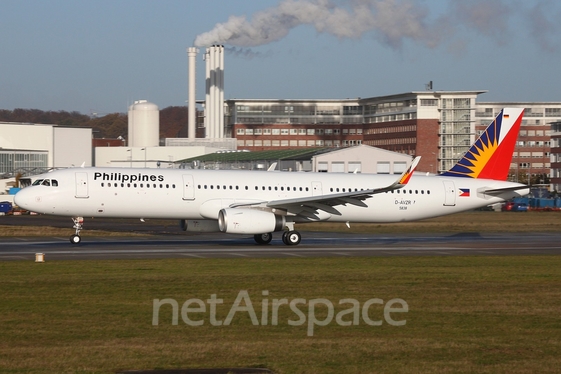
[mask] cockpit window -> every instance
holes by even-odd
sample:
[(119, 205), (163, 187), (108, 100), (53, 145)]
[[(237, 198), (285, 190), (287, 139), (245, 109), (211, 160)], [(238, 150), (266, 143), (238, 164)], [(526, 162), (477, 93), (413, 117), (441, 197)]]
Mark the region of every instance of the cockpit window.
[(53, 179), (37, 179), (32, 185), (36, 186), (37, 185), (49, 186), (58, 187), (58, 181)]

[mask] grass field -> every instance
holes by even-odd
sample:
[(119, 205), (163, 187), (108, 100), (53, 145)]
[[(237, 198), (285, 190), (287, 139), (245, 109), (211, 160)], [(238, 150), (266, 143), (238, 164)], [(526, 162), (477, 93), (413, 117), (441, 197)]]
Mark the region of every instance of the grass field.
[[(266, 367), (277, 373), (334, 373), (421, 372), (442, 373), (459, 372), (510, 373), (558, 372), (561, 365), (561, 256), (471, 256), (465, 257), (329, 258), (287, 259), (217, 259), (21, 262), (0, 262), (0, 373), (111, 373), (119, 370), (218, 367)], [(223, 321), (240, 290), (247, 290), (259, 321), (263, 297), (269, 300), (268, 311), (273, 299), (327, 299), (335, 304), (335, 314), (349, 307), (338, 305), (339, 299), (354, 298), (362, 304), (369, 299), (380, 298), (385, 302), (399, 297), (408, 303), (409, 312), (393, 314), (396, 319), (406, 320), (405, 326), (392, 326), (384, 320), (381, 326), (367, 326), (360, 316), (358, 325), (342, 326), (336, 323), (315, 327), (313, 336), (308, 336), (306, 325), (292, 326), (287, 322), (298, 318), (286, 305), (279, 307), (278, 325), (272, 326), (269, 312), (267, 325), (253, 325), (248, 312), (237, 312), (229, 326), (210, 325), (209, 313), (189, 313), (191, 319), (204, 321), (203, 326), (189, 326), (179, 317), (178, 325), (173, 325), (170, 305), (161, 306), (158, 326), (153, 326), (153, 300), (171, 298), (182, 304), (193, 297), (205, 301), (215, 294), (225, 302), (217, 307), (217, 318)], [(375, 304), (369, 309), (369, 318), (383, 320), (383, 306)], [(326, 317), (327, 307), (317, 307), (314, 314), (321, 320)], [(307, 314), (309, 304), (298, 307)], [(352, 321), (352, 315), (345, 315), (343, 321)]]

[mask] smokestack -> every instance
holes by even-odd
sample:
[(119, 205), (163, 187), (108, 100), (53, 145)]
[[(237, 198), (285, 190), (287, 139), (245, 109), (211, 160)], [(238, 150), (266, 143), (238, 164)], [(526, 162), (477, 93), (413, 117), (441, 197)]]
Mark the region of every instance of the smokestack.
[(222, 138), (224, 135), (224, 85), (224, 47), (220, 45), (216, 45), (211, 47), (207, 48), (205, 55), (206, 65), (206, 86), (205, 109), (205, 118), (206, 138)]
[(191, 47), (187, 49), (188, 59), (188, 138), (193, 140), (196, 136), (196, 58), (198, 51), (196, 47)]

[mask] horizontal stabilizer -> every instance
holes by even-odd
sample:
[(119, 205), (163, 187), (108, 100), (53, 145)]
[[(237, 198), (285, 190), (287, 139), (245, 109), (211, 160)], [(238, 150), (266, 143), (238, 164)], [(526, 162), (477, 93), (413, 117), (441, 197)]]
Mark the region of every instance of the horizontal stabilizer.
[(525, 185), (520, 185), (516, 186), (512, 186), (501, 188), (496, 188), (482, 191), (483, 193), (491, 195), (498, 195), (507, 192), (517, 191), (520, 190), (529, 189), (529, 186)]

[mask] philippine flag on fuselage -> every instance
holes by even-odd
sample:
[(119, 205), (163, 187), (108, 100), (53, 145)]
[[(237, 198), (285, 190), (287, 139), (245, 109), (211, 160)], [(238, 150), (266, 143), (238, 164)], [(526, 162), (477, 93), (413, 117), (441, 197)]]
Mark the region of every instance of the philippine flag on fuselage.
[(470, 195), (470, 189), (467, 189), (463, 188), (465, 189), (460, 188), (459, 191), (460, 189), (460, 195), (458, 196), (463, 197), (469, 197)]

